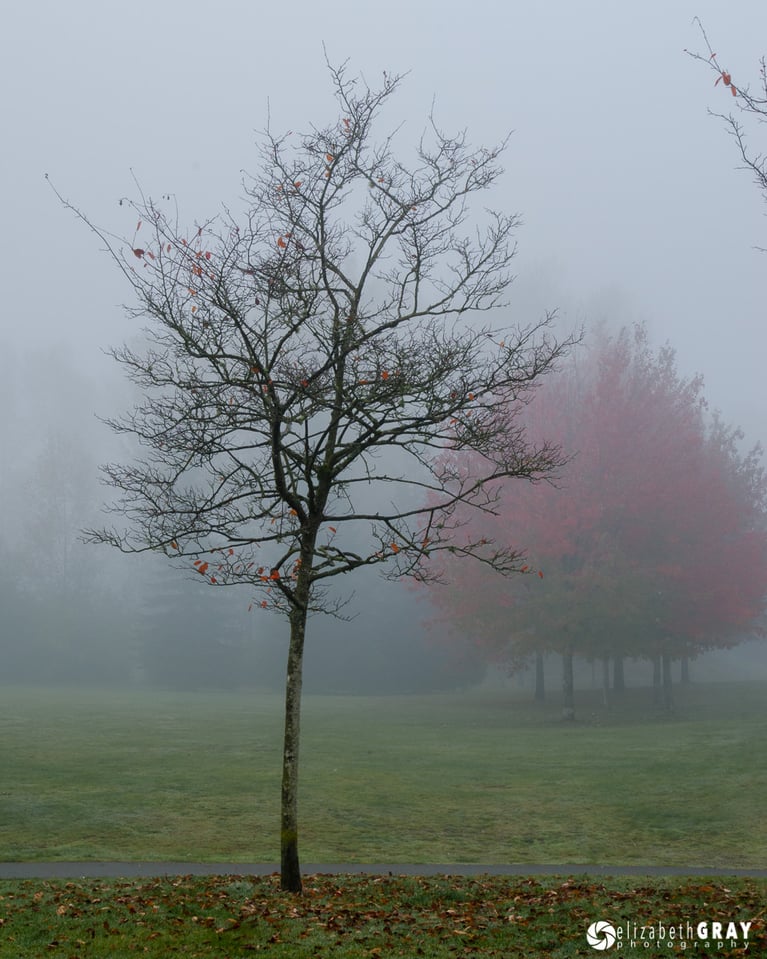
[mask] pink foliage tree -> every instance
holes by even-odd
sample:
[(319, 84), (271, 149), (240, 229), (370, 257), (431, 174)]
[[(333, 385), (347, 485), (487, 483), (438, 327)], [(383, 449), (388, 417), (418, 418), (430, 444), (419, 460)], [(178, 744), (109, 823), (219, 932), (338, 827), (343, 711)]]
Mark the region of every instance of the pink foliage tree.
[[(663, 667), (665, 702), (670, 709), (670, 661), (735, 642), (758, 627), (767, 586), (766, 483), (758, 447), (743, 456), (738, 448), (743, 435), (707, 413), (701, 378), (681, 378), (672, 348), (653, 349), (643, 325), (612, 336), (600, 331), (585, 352), (571, 358), (564, 370), (541, 385), (531, 403), (514, 411), (534, 439), (560, 445), (570, 458), (555, 479), (503, 486), (496, 516), (466, 517), (460, 534), (471, 538), (485, 533), (525, 548), (529, 561), (523, 577), (510, 581), (444, 559), (441, 574), (450, 587), (430, 591), (441, 622), (476, 646), (485, 658), (515, 668), (534, 654), (561, 653), (564, 664), (564, 716), (573, 718), (573, 656), (595, 659), (649, 658)], [(469, 472), (482, 464), (472, 462), (462, 467)]]

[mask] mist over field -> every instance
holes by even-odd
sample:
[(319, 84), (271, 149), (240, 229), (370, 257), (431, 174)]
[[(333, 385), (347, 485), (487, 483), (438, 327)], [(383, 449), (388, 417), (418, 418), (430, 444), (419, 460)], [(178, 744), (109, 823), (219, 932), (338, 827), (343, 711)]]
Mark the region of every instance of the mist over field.
[[(703, 375), (708, 408), (744, 430), (743, 451), (766, 439), (765, 236), (764, 205), (721, 122), (706, 113), (730, 110), (727, 93), (683, 49), (703, 49), (696, 15), (734, 76), (757, 82), (760, 57), (767, 52), (767, 7), (754, 1), (727, 8), (712, 2), (646, 3), (634, 9), (594, 2), (531, 4), (390, 3), (381, 8), (346, 1), (294, 7), (139, 1), (121, 8), (80, 0), (63, 6), (50, 0), (7, 10), (0, 69), (8, 99), (0, 170), (5, 186), (0, 251), (6, 282), (0, 333), (0, 607), (1, 684), (119, 684), (177, 689), (281, 688), (287, 640), (283, 620), (251, 605), (248, 588), (213, 589), (189, 570), (172, 569), (162, 556), (131, 556), (80, 541), (81, 530), (98, 524), (110, 491), (99, 483), (99, 463), (130, 460), (137, 450), (103, 424), (141, 398), (105, 350), (142, 339), (141, 323), (125, 314), (132, 293), (91, 232), (58, 202), (47, 181), (106, 232), (130, 235), (135, 225), (123, 197), (171, 195), (185, 222), (242, 206), (242, 171), (252, 170), (257, 130), (305, 130), (335, 119), (325, 56), (375, 85), (384, 71), (409, 73), (383, 122), (408, 147), (418, 140), (432, 106), (437, 123), (450, 133), (464, 128), (477, 146), (511, 136), (490, 204), (521, 217), (506, 322), (528, 324), (555, 310), (559, 331), (645, 323), (654, 347), (673, 346), (681, 376)], [(481, 683), (533, 690), (530, 667), (513, 677), (475, 652), (471, 635), (447, 635), (424, 594), (366, 571), (339, 584), (343, 618), (315, 617), (307, 642), (307, 690), (331, 693), (389, 693), (463, 689)], [(767, 678), (765, 643), (747, 632), (737, 648), (708, 653), (691, 664), (693, 680)], [(580, 661), (575, 682), (587, 688), (603, 682), (592, 662)], [(627, 663), (628, 684), (650, 683), (650, 666)], [(557, 689), (561, 668), (552, 654), (546, 663), (548, 687)]]

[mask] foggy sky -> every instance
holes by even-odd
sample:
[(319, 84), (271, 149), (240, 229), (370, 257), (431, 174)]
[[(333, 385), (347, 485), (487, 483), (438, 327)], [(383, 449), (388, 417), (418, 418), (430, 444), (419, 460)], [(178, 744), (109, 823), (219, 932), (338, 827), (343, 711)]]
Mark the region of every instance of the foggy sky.
[(377, 84), (382, 71), (411, 72), (396, 102), (406, 143), (418, 138), (434, 96), (436, 118), (448, 133), (466, 126), (473, 143), (494, 142), (512, 129), (502, 188), (492, 197), (495, 205), (523, 215), (512, 304), (522, 322), (555, 307), (574, 323), (593, 315), (613, 315), (618, 322), (646, 319), (656, 342), (672, 341), (683, 372), (703, 372), (710, 403), (745, 428), (749, 440), (764, 439), (765, 256), (754, 249), (767, 244), (766, 208), (746, 173), (738, 171), (735, 145), (706, 109), (730, 110), (730, 98), (707, 69), (686, 57), (683, 48), (704, 48), (692, 16), (699, 15), (734, 83), (757, 79), (759, 57), (767, 52), (767, 5), (761, 0), (727, 5), (709, 0), (625, 4), (564, 0), (460, 3), (442, 0), (270, 4), (225, 0), (214, 6), (192, 0), (138, 0), (120, 5), (89, 0), (35, 0), (5, 7), (0, 69), (4, 91), (0, 252), (5, 280), (0, 342), (21, 347), (38, 342), (68, 351), (85, 371), (110, 369), (101, 351), (134, 332), (119, 308), (130, 292), (91, 234), (57, 203), (43, 176), (105, 228), (131, 233), (133, 225), (118, 198), (135, 194), (131, 169), (149, 194), (174, 193), (187, 221), (215, 213), (223, 200), (237, 210), (242, 170), (255, 165), (254, 138), (270, 116), (274, 130), (301, 130), (336, 119), (323, 54)]

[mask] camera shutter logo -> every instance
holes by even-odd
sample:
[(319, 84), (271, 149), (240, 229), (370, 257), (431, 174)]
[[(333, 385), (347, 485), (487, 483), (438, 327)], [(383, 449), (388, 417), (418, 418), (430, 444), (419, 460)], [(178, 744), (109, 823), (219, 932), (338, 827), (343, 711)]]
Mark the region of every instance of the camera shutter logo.
[(587, 940), (590, 946), (597, 950), (606, 950), (613, 946), (616, 940), (616, 931), (612, 924), (606, 921), (593, 922), (588, 928), (587, 933)]

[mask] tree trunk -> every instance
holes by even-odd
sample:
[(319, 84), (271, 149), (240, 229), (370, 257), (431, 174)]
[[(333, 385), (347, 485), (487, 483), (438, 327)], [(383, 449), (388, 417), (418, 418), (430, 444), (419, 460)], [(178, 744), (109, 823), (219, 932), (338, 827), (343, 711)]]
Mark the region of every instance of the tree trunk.
[(674, 712), (673, 693), (671, 667), (671, 657), (665, 652), (662, 657), (663, 707), (666, 712), (670, 713)]
[(691, 681), (690, 679), (689, 662), (689, 657), (683, 655), (681, 662), (680, 685), (689, 685)]
[(620, 693), (624, 692), (626, 688), (625, 680), (624, 659), (622, 656), (615, 656), (613, 663), (613, 690)]
[(297, 893), (303, 892), (298, 849), (298, 780), (303, 654), (307, 614), (306, 608), (295, 607), (290, 614), (290, 642), (288, 656), (285, 697), (285, 718), (281, 799), (281, 890)]
[(574, 697), (573, 658), (573, 653), (571, 649), (563, 653), (563, 703), (562, 718), (566, 721), (571, 721), (575, 719)]
[(660, 654), (655, 654), (652, 659), (653, 667), (653, 675), (652, 679), (653, 691), (653, 703), (656, 705), (660, 705), (662, 700), (661, 691), (661, 659)]
[(603, 704), (605, 708), (609, 708), (610, 704), (609, 692), (610, 690), (610, 658), (606, 656), (602, 660), (602, 692)]
[(534, 700), (537, 702), (543, 702), (545, 699), (545, 685), (544, 662), (543, 652), (538, 651), (535, 655), (535, 681)]

